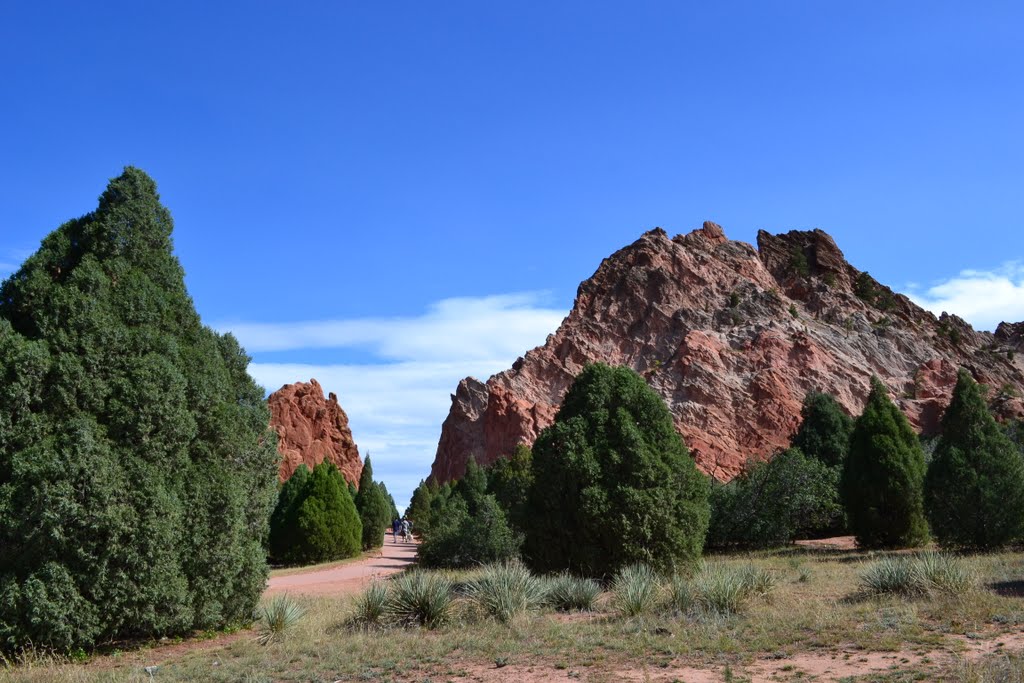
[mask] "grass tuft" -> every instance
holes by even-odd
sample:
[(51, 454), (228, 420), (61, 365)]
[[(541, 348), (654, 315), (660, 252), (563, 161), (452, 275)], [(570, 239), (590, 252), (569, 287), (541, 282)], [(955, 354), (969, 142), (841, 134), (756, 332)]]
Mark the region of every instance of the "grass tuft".
[(611, 588), (611, 599), (613, 608), (622, 616), (633, 617), (642, 615), (650, 611), (657, 601), (659, 592), (659, 584), (657, 575), (650, 567), (640, 564), (634, 564), (621, 569), (614, 577)]
[(262, 610), (258, 641), (262, 646), (284, 639), (305, 614), (305, 609), (286, 594), (274, 597)]
[(467, 591), (468, 597), (487, 614), (501, 622), (508, 624), (520, 615), (540, 607), (545, 597), (544, 581), (533, 575), (520, 561), (486, 566), (480, 576), (469, 583)]
[(572, 576), (566, 572), (548, 579), (545, 603), (559, 611), (593, 611), (596, 605), (597, 600), (602, 591), (600, 585), (592, 579)]
[(930, 552), (927, 552), (908, 557), (886, 557), (871, 564), (860, 576), (860, 585), (868, 595), (879, 595), (890, 594), (908, 596), (924, 595), (932, 592), (954, 594), (960, 593), (970, 590), (975, 584), (976, 580), (973, 572), (963, 559), (949, 554)]
[(365, 591), (356, 598), (354, 605), (354, 612), (352, 620), (355, 624), (370, 627), (381, 626), (387, 613), (389, 598), (389, 591), (387, 583), (375, 580)]
[(451, 620), (453, 610), (452, 589), (452, 582), (441, 574), (414, 569), (393, 579), (390, 598), (387, 603), (386, 614), (401, 625), (419, 625), (431, 628), (445, 624)]

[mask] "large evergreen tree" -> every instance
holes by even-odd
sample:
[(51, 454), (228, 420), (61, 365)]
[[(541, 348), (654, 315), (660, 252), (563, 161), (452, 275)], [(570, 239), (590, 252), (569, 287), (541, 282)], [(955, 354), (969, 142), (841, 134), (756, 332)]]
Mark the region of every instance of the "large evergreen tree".
[(533, 479), (531, 448), (521, 443), (509, 457), (499, 459), (490, 466), (487, 475), (487, 491), (493, 495), (506, 514), (511, 525), (521, 531), (525, 529), (529, 492)]
[(924, 457), (919, 440), (904, 415), (889, 398), (885, 386), (876, 378), (872, 378), (871, 389), (864, 411), (856, 421), (851, 437), (849, 451), (842, 474), (841, 490), (850, 528), (861, 547), (871, 548), (920, 546), (928, 541), (928, 529), (923, 510), (923, 483), (925, 472)]
[(372, 462), (367, 454), (360, 478), (360, 483), (355, 502), (362, 524), (362, 546), (365, 550), (382, 546), (385, 532), (391, 521), (391, 509), (386, 497), (380, 487), (373, 479)]
[(799, 448), (804, 455), (815, 458), (832, 467), (842, 467), (847, 455), (854, 422), (842, 409), (838, 402), (831, 395), (811, 391), (805, 397), (801, 411), (802, 423), (792, 442), (792, 446)]
[(665, 402), (633, 370), (594, 363), (585, 369), (570, 388), (554, 423), (540, 434), (533, 448), (533, 483), (531, 487), (525, 556), (540, 571), (567, 570), (604, 577), (631, 563), (643, 562), (662, 569), (696, 560), (700, 556), (708, 523), (708, 481), (697, 469), (674, 425)]
[(267, 577), (264, 545), (275, 488), (278, 457), (262, 390), (246, 373), (249, 359), (234, 338), (203, 327), (185, 288), (183, 270), (172, 252), (170, 213), (160, 203), (154, 182), (140, 170), (128, 167), (102, 194), (96, 211), (68, 222), (45, 238), (40, 248), (0, 289), (0, 648), (28, 644), (65, 650), (115, 638), (172, 634), (249, 620)]
[(333, 463), (325, 461), (314, 467), (311, 474), (303, 463), (282, 486), (270, 523), (270, 554), (275, 563), (297, 565), (340, 559), (357, 555), (362, 547), (362, 528), (358, 513), (343, 476)]
[(1017, 449), (991, 415), (978, 385), (967, 370), (961, 368), (951, 402), (942, 420), (942, 432), (925, 480), (925, 503), (932, 529), (938, 541), (944, 546), (990, 548), (1002, 546), (1020, 538), (1024, 528), (1024, 460)]

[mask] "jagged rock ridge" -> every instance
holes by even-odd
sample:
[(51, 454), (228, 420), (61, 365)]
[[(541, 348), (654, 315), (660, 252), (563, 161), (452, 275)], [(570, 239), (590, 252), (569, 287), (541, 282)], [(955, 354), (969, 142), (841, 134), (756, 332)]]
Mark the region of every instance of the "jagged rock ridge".
[(511, 453), (518, 443), (532, 444), (541, 429), (551, 424), (567, 388), (587, 363), (597, 361), (631, 367), (667, 400), (674, 420), (702, 470), (724, 480), (736, 475), (749, 457), (765, 458), (787, 445), (799, 424), (801, 401), (811, 389), (831, 393), (851, 415), (862, 410), (872, 374), (881, 378), (918, 431), (933, 433), (955, 385), (957, 367), (968, 367), (979, 382), (989, 385), (992, 406), (1004, 418), (1024, 415), (1020, 392), (1024, 385), (1024, 356), (1018, 353), (1024, 341), (1024, 323), (1001, 325), (995, 334), (976, 331), (955, 315), (936, 317), (849, 264), (832, 238), (822, 230), (757, 235), (758, 247), (727, 239), (719, 225), (707, 222), (698, 230), (671, 238), (659, 227), (604, 260), (594, 275), (580, 285), (572, 311), (546, 342), (485, 383), (469, 377), (460, 382), (443, 426), (431, 476), (440, 482), (460, 477), (470, 455), (483, 465)]
[(306, 383), (300, 382), (286, 385), (269, 396), (268, 403), (271, 413), (271, 427), (278, 433), (278, 449), (282, 456), (279, 474), (280, 481), (287, 480), (302, 463), (311, 469), (325, 460), (336, 465), (347, 481), (358, 484), (363, 465), (349, 426), (347, 415), (338, 403), (336, 395), (332, 392), (325, 400), (323, 390), (315, 378)]

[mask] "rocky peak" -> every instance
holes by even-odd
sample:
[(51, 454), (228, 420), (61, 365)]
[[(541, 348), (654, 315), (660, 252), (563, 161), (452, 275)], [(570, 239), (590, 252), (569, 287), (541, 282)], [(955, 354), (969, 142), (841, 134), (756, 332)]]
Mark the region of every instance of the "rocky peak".
[[(851, 415), (861, 412), (871, 376), (881, 377), (913, 424), (922, 432), (934, 432), (955, 384), (957, 367), (968, 367), (981, 382), (1024, 389), (1024, 361), (992, 352), (996, 344), (1021, 343), (1019, 328), (1003, 326), (999, 337), (976, 331), (956, 316), (936, 317), (849, 264), (832, 238), (821, 230), (758, 234), (758, 248), (727, 239), (720, 226), (707, 221), (700, 229), (670, 238), (662, 228), (652, 230), (606, 259), (579, 288), (572, 311), (545, 344), (526, 353), (513, 367), (482, 382), (470, 378), (460, 383), (443, 428), (431, 476), (440, 482), (460, 477), (470, 455), (483, 465), (512, 453), (518, 443), (530, 444), (553, 420), (566, 390), (587, 363), (600, 362), (631, 367), (665, 398), (677, 426), (702, 470), (725, 480), (739, 472), (748, 458), (766, 458), (787, 445), (799, 424), (801, 401), (810, 389), (831, 393)], [(1006, 416), (1024, 412), (1024, 405), (992, 402)]]
[(350, 430), (347, 415), (338, 402), (336, 396), (332, 391), (325, 400), (322, 386), (314, 378), (307, 383), (300, 382), (286, 385), (269, 396), (268, 403), (271, 414), (271, 427), (278, 433), (278, 449), (282, 456), (279, 473), (280, 481), (287, 480), (302, 463), (311, 469), (323, 461), (334, 462), (346, 480), (358, 486), (362, 463)]

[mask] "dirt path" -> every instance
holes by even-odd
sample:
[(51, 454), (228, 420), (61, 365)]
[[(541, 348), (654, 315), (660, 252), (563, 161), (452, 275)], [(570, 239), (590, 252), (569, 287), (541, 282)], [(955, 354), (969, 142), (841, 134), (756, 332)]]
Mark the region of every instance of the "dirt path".
[(417, 544), (392, 543), (391, 538), (387, 537), (380, 556), (368, 558), (333, 568), (314, 570), (275, 577), (271, 577), (264, 595), (273, 595), (281, 593), (319, 595), (342, 595), (356, 593), (376, 578), (387, 576), (399, 572), (415, 561)]

